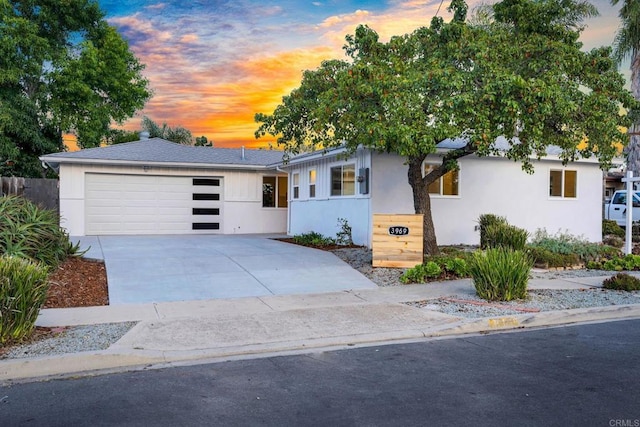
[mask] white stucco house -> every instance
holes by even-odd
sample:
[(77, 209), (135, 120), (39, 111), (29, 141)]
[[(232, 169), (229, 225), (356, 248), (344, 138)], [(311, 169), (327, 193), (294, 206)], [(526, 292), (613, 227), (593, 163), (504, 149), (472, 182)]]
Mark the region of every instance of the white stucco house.
[(256, 150), (185, 146), (157, 138), (152, 138), (133, 142), (71, 152), (50, 154), (40, 157), (43, 164), (58, 171), (60, 182), (60, 206), (61, 224), (72, 236), (120, 234), (285, 233), (287, 229), (288, 199), (288, 187), (287, 174), (277, 170), (275, 166), (282, 161), (283, 152), (274, 150)]
[[(558, 156), (559, 151), (551, 148), (542, 160), (533, 160), (536, 172), (530, 175), (521, 170), (521, 164), (498, 156), (486, 157), (468, 156), (459, 160), (460, 170), (450, 172), (431, 186), (430, 190), (433, 217), (438, 244), (479, 244), (478, 218), (482, 214), (490, 213), (505, 216), (511, 224), (525, 229), (532, 233), (543, 228), (552, 233), (563, 231), (595, 242), (601, 240), (602, 214), (602, 174), (596, 159), (586, 159), (563, 166)], [(404, 159), (396, 155), (376, 153), (362, 148), (346, 159), (344, 149), (298, 155), (280, 167), (289, 173), (290, 191), (288, 232), (293, 235), (313, 231), (334, 237), (338, 229), (338, 218), (345, 218), (351, 226), (355, 243), (371, 246), (373, 214), (415, 214), (411, 189), (407, 177), (408, 166), (404, 165)], [(432, 163), (440, 163), (439, 155), (447, 150), (461, 147), (465, 141), (447, 140), (439, 144), (438, 152), (425, 160), (424, 168), (428, 169)], [(506, 140), (495, 143), (507, 144)]]
[[(345, 218), (352, 228), (354, 243), (371, 246), (374, 214), (414, 214), (412, 191), (407, 180), (407, 168), (402, 157), (360, 149), (346, 159), (344, 148), (298, 155), (284, 162), (282, 151), (216, 148), (186, 146), (155, 138), (128, 143), (41, 156), (43, 163), (59, 172), (61, 224), (72, 236), (116, 234), (216, 234), (285, 233), (292, 235), (313, 231), (333, 237), (339, 229), (338, 218)], [(552, 234), (560, 230), (594, 241), (601, 241), (602, 174), (596, 159), (586, 159), (564, 166), (552, 148), (544, 159), (534, 161), (535, 173), (530, 175), (522, 171), (520, 164), (504, 158), (468, 156), (460, 159), (460, 169), (447, 174), (430, 187), (433, 218), (439, 244), (479, 244), (477, 221), (481, 214), (490, 213), (505, 216), (509, 222), (532, 233), (542, 227)], [(460, 147), (465, 142), (447, 140), (440, 144), (437, 152), (425, 161), (424, 168), (439, 162), (443, 151)]]

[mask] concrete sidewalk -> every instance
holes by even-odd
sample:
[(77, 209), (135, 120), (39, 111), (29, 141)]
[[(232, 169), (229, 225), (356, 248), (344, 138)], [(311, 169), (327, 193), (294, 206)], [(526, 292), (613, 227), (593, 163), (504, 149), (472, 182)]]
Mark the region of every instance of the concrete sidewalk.
[[(37, 323), (41, 326), (65, 326), (128, 321), (140, 321), (125, 336), (106, 350), (26, 359), (0, 360), (0, 380), (4, 383), (85, 373), (128, 370), (248, 357), (343, 348), (359, 345), (368, 345), (483, 332), (632, 318), (640, 318), (640, 304), (557, 311), (477, 319), (462, 318), (401, 303), (457, 295), (471, 295), (475, 292), (469, 279), (418, 285), (356, 290), (318, 294), (269, 296), (215, 300), (65, 309), (43, 309)], [(601, 286), (603, 277), (530, 280), (529, 289), (586, 289)]]

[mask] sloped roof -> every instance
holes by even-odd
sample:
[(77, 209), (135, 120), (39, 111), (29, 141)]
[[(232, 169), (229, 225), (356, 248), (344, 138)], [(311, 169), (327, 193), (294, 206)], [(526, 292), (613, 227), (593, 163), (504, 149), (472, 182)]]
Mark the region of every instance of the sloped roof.
[(56, 167), (62, 163), (109, 164), (157, 164), (189, 166), (226, 166), (240, 168), (255, 168), (260, 169), (281, 162), (283, 157), (283, 152), (276, 150), (268, 150), (233, 148), (199, 147), (179, 144), (158, 138), (143, 140), (70, 152), (55, 153), (41, 156), (40, 160)]

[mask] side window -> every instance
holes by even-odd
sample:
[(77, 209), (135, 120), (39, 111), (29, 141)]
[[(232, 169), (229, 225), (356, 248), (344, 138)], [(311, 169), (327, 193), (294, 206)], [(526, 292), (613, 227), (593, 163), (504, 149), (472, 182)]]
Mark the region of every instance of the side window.
[(626, 193), (616, 193), (614, 197), (612, 203), (613, 204), (626, 204)]
[[(446, 196), (459, 196), (459, 170), (451, 170), (441, 177), (429, 185), (428, 190), (430, 194)], [(435, 164), (424, 163), (424, 174), (425, 176), (436, 168), (439, 165)]]
[(577, 198), (577, 171), (573, 170), (550, 170), (549, 187), (549, 197), (570, 198)]
[(299, 197), (300, 173), (294, 173), (292, 176), (293, 184), (292, 182), (293, 190), (293, 199), (298, 199)]
[(316, 170), (312, 168), (309, 172), (309, 198), (315, 198), (316, 196)]

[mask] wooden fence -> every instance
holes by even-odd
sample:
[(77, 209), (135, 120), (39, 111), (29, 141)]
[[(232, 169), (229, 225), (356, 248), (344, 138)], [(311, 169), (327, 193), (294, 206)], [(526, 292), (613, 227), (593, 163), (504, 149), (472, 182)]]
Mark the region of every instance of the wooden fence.
[(27, 178), (17, 177), (0, 177), (1, 189), (1, 195), (19, 195), (29, 200), (43, 208), (53, 210), (59, 213), (59, 181), (55, 179)]

